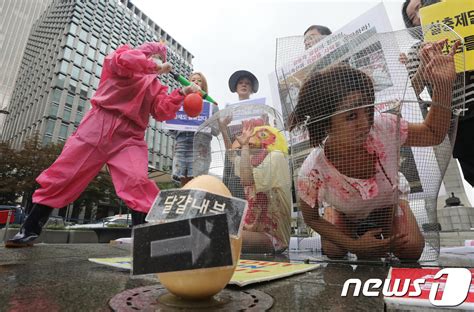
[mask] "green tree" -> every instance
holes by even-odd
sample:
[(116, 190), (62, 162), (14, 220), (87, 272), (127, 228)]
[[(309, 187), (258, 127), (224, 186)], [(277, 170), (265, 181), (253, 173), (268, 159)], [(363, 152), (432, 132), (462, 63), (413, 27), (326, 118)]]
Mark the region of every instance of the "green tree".
[(51, 165), (59, 155), (63, 147), (63, 143), (51, 144), (43, 146), (38, 133), (36, 133), (25, 141), (21, 150), (16, 151), (15, 166), (16, 187), (17, 191), (23, 195), (23, 202), (27, 211), (31, 205), (32, 194), (39, 186), (36, 180), (37, 176)]
[(158, 186), (160, 190), (164, 190), (171, 189), (179, 188), (176, 182), (158, 182), (157, 185)]
[(14, 204), (20, 195), (17, 191), (16, 184), (16, 179), (15, 175), (16, 171), (15, 166), (16, 160), (16, 156), (15, 152), (11, 147), (9, 143), (5, 142), (0, 142), (0, 160), (1, 158), (0, 167), (0, 204)]
[(71, 217), (77, 220), (82, 206), (85, 206), (86, 211), (85, 212), (84, 219), (91, 219), (91, 215), (93, 206), (101, 201), (106, 202), (118, 207), (120, 204), (120, 200), (116, 194), (114, 188), (110, 175), (104, 167), (105, 170), (101, 170), (97, 176), (93, 179), (86, 189), (74, 203), (73, 213)]
[[(2, 160), (0, 163), (0, 204), (7, 203), (13, 203), (21, 196), (23, 196), (23, 204), (28, 212), (32, 204), (32, 195), (39, 186), (35, 179), (55, 161), (61, 152), (64, 143), (43, 145), (38, 132), (25, 141), (21, 150), (13, 150), (7, 142), (0, 142), (0, 156)], [(86, 208), (84, 219), (91, 219), (92, 212), (92, 208), (100, 202), (105, 202), (113, 206), (118, 207), (123, 204), (116, 194), (111, 178), (105, 166), (88, 186), (74, 203), (71, 218), (78, 219), (82, 207)], [(176, 186), (172, 183), (161, 183), (160, 189), (174, 188)], [(66, 211), (59, 213), (64, 215)]]
[[(35, 179), (55, 161), (61, 152), (64, 144), (62, 143), (43, 145), (38, 133), (36, 133), (24, 142), (22, 150), (14, 151), (7, 142), (0, 142), (0, 154), (2, 161), (0, 165), (0, 197), (1, 203), (13, 203), (19, 196), (23, 196), (23, 204), (28, 211), (32, 204), (32, 195), (39, 186)], [(101, 172), (89, 185), (74, 204), (73, 215), (77, 218), (79, 214), (81, 206), (86, 206), (86, 214), (90, 214), (93, 204), (102, 201), (108, 201), (118, 205), (119, 200), (114, 191), (110, 176), (108, 173)]]

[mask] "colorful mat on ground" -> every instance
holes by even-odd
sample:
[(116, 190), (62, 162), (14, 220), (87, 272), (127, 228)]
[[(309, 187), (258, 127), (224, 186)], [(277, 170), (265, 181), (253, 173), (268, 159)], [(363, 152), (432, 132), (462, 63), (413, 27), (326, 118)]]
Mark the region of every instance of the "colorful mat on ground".
[(243, 286), (254, 283), (272, 280), (306, 272), (317, 268), (321, 266), (321, 264), (305, 264), (295, 263), (273, 262), (266, 261), (244, 260), (240, 259), (237, 267), (229, 284), (235, 284), (241, 286)]
[[(229, 284), (234, 284), (242, 287), (249, 284), (272, 280), (290, 276), (306, 272), (317, 268), (321, 266), (320, 264), (303, 264), (295, 263), (275, 262), (251, 260), (243, 260), (241, 259)], [(130, 257), (118, 257), (114, 258), (89, 258), (89, 261), (100, 264), (114, 267), (122, 269), (130, 270), (132, 266), (131, 259)]]

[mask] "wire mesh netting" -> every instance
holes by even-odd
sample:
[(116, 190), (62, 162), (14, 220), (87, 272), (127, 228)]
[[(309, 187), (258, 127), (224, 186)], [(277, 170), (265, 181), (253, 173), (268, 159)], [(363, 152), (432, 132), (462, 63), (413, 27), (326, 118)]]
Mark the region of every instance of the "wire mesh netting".
[[(458, 42), (460, 38), (447, 26), (436, 24), (430, 27), (380, 34), (372, 30), (358, 35), (321, 37), (315, 45), (305, 50), (302, 36), (277, 39), (276, 74), (285, 127), (290, 131), (290, 155), (300, 214), (298, 232), (321, 238), (321, 244), (312, 246), (297, 244), (294, 249), (320, 249), (329, 258), (345, 258), (352, 255), (358, 258), (394, 258), (428, 261), (437, 259), (439, 252), (439, 227), (436, 211), (437, 197), (444, 174), (450, 159), (456, 131), (457, 116), (464, 103), (464, 55)], [(434, 41), (433, 35), (443, 40)]]
[[(282, 131), (283, 127), (281, 116), (272, 108), (265, 105), (235, 104), (227, 108), (219, 111), (199, 127), (194, 138), (194, 155), (193, 170), (196, 177), (202, 174), (209, 174), (220, 178), (229, 189), (234, 197), (242, 198), (248, 201), (248, 210), (244, 223), (242, 253), (281, 253), (287, 251), (290, 241), (292, 200), (291, 195), (291, 177), (288, 159), (288, 146), (287, 141)], [(212, 135), (211, 152), (201, 152), (201, 147), (206, 145)]]

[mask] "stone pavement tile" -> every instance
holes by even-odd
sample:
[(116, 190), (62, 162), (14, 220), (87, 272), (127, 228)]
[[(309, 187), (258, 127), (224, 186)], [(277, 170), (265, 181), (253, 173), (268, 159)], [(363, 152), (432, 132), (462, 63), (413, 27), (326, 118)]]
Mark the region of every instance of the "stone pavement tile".
[(383, 311), (384, 307), (384, 302), (382, 296), (369, 298), (349, 296), (345, 297), (341, 297), (342, 289), (345, 281), (350, 278), (359, 278), (363, 281), (372, 277), (380, 277), (385, 278), (389, 268), (378, 267), (354, 266), (343, 264), (329, 264), (322, 268), (300, 275), (298, 275), (271, 283), (250, 286), (254, 288), (265, 292), (273, 296), (275, 303), (272, 311)]
[[(87, 258), (116, 257), (126, 257), (131, 255), (128, 247), (105, 244), (58, 244), (54, 245), (40, 244), (32, 248), (20, 249), (6, 249), (0, 246), (0, 311), (109, 311), (108, 301), (117, 294), (125, 290), (159, 283), (154, 275), (138, 276), (131, 276), (128, 271), (112, 268), (89, 262)], [(252, 285), (242, 288), (230, 285), (229, 289), (236, 290), (256, 289), (271, 295), (274, 299), (273, 311), (384, 311), (384, 302), (382, 296), (368, 298), (364, 297), (354, 297), (350, 291), (348, 297), (341, 297), (343, 283), (350, 278), (359, 278), (363, 282), (370, 278), (385, 278), (390, 267), (378, 265), (356, 265), (329, 263), (313, 271), (283, 279)], [(284, 255), (276, 258), (260, 259), (271, 261), (288, 261), (288, 256)], [(303, 255), (303, 259), (310, 255)], [(291, 254), (289, 258), (294, 258)]]
[[(114, 257), (129, 256), (130, 252), (125, 248), (102, 244), (52, 245), (40, 244), (32, 248), (20, 249), (5, 249), (0, 246), (0, 310), (66, 311), (108, 311), (108, 300), (124, 290), (159, 283), (153, 276), (130, 276), (128, 271), (112, 268), (89, 262), (87, 258)], [(379, 298), (340, 298), (343, 282), (351, 276), (352, 266), (330, 266), (296, 276), (271, 282), (251, 285), (244, 289), (258, 289), (271, 295), (275, 301), (272, 310), (277, 311), (297, 310), (302, 311), (327, 310), (355, 308), (360, 311), (371, 311), (383, 309), (383, 300)], [(242, 288), (231, 287), (236, 291)]]
[(91, 263), (86, 259), (93, 257), (128, 256), (128, 252), (102, 244), (86, 245), (40, 245), (31, 248), (21, 249), (5, 249), (0, 246), (0, 306), (0, 310), (27, 311), (108, 311), (107, 301), (117, 293), (125, 289), (156, 283), (156, 281), (143, 279), (131, 279), (128, 271), (112, 270), (100, 265)]

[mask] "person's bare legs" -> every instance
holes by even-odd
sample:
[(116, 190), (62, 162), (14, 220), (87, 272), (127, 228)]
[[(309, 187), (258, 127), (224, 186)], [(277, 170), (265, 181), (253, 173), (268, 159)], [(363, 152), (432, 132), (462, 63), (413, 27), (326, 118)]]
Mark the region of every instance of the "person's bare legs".
[(266, 233), (259, 232), (255, 232), (243, 230), (242, 233), (243, 240), (242, 245), (242, 253), (271, 253), (275, 252), (273, 244), (271, 240)]
[(401, 215), (398, 207), (388, 207), (376, 210), (371, 213), (373, 219), (375, 219), (377, 224), (383, 228), (383, 233), (384, 239), (392, 238), (390, 249), (398, 258), (408, 260), (418, 260), (420, 257), (425, 245), (423, 236), (419, 228), (415, 218), (409, 206), (408, 202), (404, 200), (400, 200), (400, 207), (402, 211)]
[[(351, 232), (343, 214), (339, 213), (338, 211), (331, 207), (327, 207), (324, 212), (324, 216), (323, 216), (325, 220), (331, 223), (335, 226), (343, 233), (347, 235), (352, 237), (353, 235)], [(339, 259), (345, 257), (348, 251), (340, 246), (335, 244), (329, 240), (321, 238), (321, 242), (323, 253), (327, 256), (332, 259)]]
[(406, 243), (400, 246), (395, 246), (394, 253), (399, 259), (404, 260), (418, 260), (421, 256), (425, 245), (425, 241), (423, 236), (420, 230), (415, 217), (409, 206), (409, 202), (401, 200), (400, 203), (400, 207), (402, 210), (403, 216), (396, 217), (395, 215), (393, 229), (394, 234), (406, 234)]

